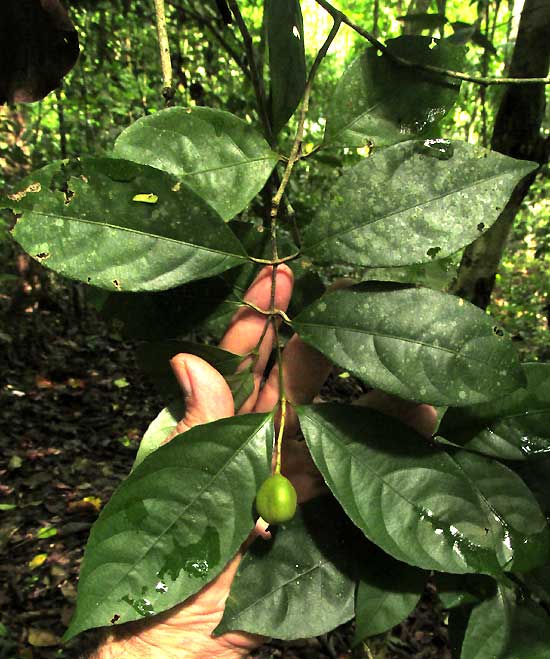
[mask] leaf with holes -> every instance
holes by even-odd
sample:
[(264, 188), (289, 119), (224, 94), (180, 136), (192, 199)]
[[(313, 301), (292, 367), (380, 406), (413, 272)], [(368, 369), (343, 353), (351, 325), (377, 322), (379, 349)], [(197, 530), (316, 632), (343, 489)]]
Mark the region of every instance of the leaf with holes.
[(121, 133), (115, 144), (114, 156), (153, 167), (169, 173), (184, 182), (215, 209), (226, 222), (245, 208), (265, 184), (277, 162), (278, 157), (259, 133), (244, 121), (226, 111), (203, 107), (186, 108), (176, 107), (163, 110), (141, 118)]
[[(361, 147), (370, 143), (377, 147), (386, 146), (414, 138), (432, 135), (434, 127), (454, 105), (460, 90), (460, 81), (437, 74), (404, 66), (392, 60), (390, 56), (381, 54), (375, 47), (370, 47), (351, 64), (337, 84), (327, 112), (327, 121), (324, 142), (331, 146)], [(429, 37), (405, 35), (398, 38), (387, 40), (386, 47), (391, 54), (419, 64), (436, 66), (454, 70), (461, 70), (465, 56), (465, 49)], [(442, 17), (430, 14), (435, 17), (435, 21), (441, 23)]]
[(441, 159), (439, 149), (427, 150), (421, 143), (408, 142), (385, 149), (347, 170), (335, 183), (327, 201), (303, 233), (303, 252), (313, 260), (322, 263), (347, 263), (372, 267), (407, 266), (446, 257), (473, 241), (491, 227), (500, 215), (517, 183), (538, 166), (534, 163), (515, 159), (463, 142), (448, 142), (448, 159)]
[[(188, 187), (166, 174), (155, 169), (126, 161), (103, 158), (84, 158), (70, 163), (62, 161), (49, 165), (27, 178), (20, 192), (11, 195), (10, 206), (20, 216), (13, 231), (14, 238), (35, 258), (57, 272), (106, 289), (132, 291), (158, 291), (217, 274), (247, 261), (244, 247), (213, 209)], [(137, 193), (154, 193), (159, 198), (155, 204), (133, 201)]]
[(335, 363), (354, 374), (369, 385), (410, 400), (440, 405), (468, 405), (500, 397), (524, 386), (525, 378), (512, 343), (484, 312), (465, 301), (438, 291), (397, 284), (369, 282), (327, 294), (301, 312), (293, 321), (293, 327), (303, 340), (319, 350)]
[(66, 636), (67, 640), (87, 629), (135, 620), (169, 609), (195, 593), (222, 571), (254, 526), (253, 504), (257, 490), (270, 473), (273, 428), (271, 414), (250, 414), (197, 426), (167, 443), (143, 460), (117, 490), (92, 529), (80, 575), (77, 608)]

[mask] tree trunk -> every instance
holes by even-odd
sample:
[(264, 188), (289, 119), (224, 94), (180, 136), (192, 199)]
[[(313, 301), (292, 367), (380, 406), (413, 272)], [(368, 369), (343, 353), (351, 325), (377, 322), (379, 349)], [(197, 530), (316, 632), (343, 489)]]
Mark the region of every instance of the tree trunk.
[[(496, 116), (491, 145), (492, 149), (509, 156), (537, 162), (541, 165), (548, 161), (550, 150), (550, 140), (541, 136), (541, 125), (544, 117), (545, 103), (545, 85), (507, 85)], [(489, 230), (466, 249), (452, 291), (482, 308), (486, 308), (489, 303), (497, 272), (513, 222), (523, 200), (536, 176), (535, 171), (520, 182), (498, 220)], [(546, 0), (526, 0), (521, 16), (516, 43), (509, 70), (509, 77), (544, 77), (548, 75), (550, 64), (550, 2)]]

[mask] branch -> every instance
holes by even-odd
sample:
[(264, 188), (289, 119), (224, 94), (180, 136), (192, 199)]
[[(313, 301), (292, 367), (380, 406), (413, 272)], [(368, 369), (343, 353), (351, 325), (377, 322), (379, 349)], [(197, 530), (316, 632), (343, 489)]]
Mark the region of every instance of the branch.
[(294, 165), (300, 158), (300, 153), (303, 140), (305, 120), (307, 115), (312, 88), (314, 79), (318, 69), (338, 31), (343, 21), (342, 17), (337, 14), (332, 17), (334, 21), (330, 32), (320, 50), (319, 50), (309, 73), (302, 100), (297, 129), (295, 138), (281, 182), (277, 191), (272, 201), (271, 214), (272, 223), (276, 219), (282, 198), (291, 176)]
[(157, 31), (159, 44), (163, 83), (163, 89), (162, 93), (165, 100), (165, 106), (172, 106), (175, 93), (172, 83), (172, 70), (169, 41), (166, 26), (166, 22), (164, 0), (154, 0), (155, 6)]
[(347, 25), (370, 43), (374, 47), (379, 51), (383, 53), (396, 63), (408, 68), (426, 71), (469, 82), (484, 86), (511, 84), (550, 84), (550, 76), (534, 78), (479, 77), (469, 75), (458, 71), (450, 70), (435, 66), (416, 63), (396, 55), (392, 52), (372, 34), (352, 21), (342, 12), (334, 7), (326, 0), (315, 0), (334, 20), (338, 19), (343, 23)]

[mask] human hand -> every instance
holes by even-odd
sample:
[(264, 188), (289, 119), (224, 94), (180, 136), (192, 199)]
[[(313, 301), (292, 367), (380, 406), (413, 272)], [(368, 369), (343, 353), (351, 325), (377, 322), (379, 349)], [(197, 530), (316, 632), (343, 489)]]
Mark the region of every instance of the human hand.
[[(226, 599), (243, 553), (242, 548), (220, 575), (195, 595), (182, 604), (150, 620), (131, 623), (112, 630), (94, 656), (95, 659), (121, 658), (162, 659), (180, 658), (207, 659), (222, 657), (229, 659), (246, 656), (266, 639), (246, 633), (231, 633), (212, 638), (212, 632), (222, 618)], [(179, 353), (171, 362), (174, 373), (184, 393), (186, 408), (185, 416), (167, 440), (196, 426), (235, 414), (233, 398), (227, 382), (210, 364), (195, 355)], [(283, 352), (283, 379), (287, 400), (297, 404), (312, 402), (331, 369), (331, 364), (319, 353), (294, 336), (287, 344)], [(292, 480), (300, 502), (310, 499), (324, 491), (324, 482), (314, 466), (303, 441), (295, 440), (299, 423), (290, 405), (287, 410), (283, 456), (283, 473)], [(270, 324), (261, 342), (258, 358), (253, 368), (254, 390), (237, 413), (268, 412), (274, 409), (279, 399), (279, 374), (277, 364), (272, 368), (264, 384), (260, 387), (275, 338), (273, 328)], [(242, 307), (236, 312), (219, 346), (236, 354), (248, 354), (255, 349), (264, 332), (267, 317), (247, 307)], [(272, 268), (268, 267), (261, 270), (245, 295), (245, 300), (265, 311), (270, 307)], [(275, 307), (285, 311), (291, 298), (293, 281), (292, 271), (287, 266), (278, 266), (276, 276)], [(266, 531), (259, 523), (245, 545)], [(249, 366), (251, 357), (243, 362), (242, 368)]]
[[(158, 659), (184, 658), (203, 659), (218, 657), (229, 659), (245, 657), (266, 639), (243, 632), (232, 632), (213, 638), (212, 632), (221, 620), (231, 585), (246, 546), (259, 535), (266, 536), (261, 519), (243, 547), (217, 578), (179, 606), (149, 620), (130, 623), (111, 631), (93, 659), (125, 658)], [(224, 378), (209, 364), (195, 355), (179, 354), (171, 360), (174, 373), (183, 390), (186, 403), (186, 414), (167, 441), (197, 425), (234, 415), (235, 411), (232, 395)], [(295, 334), (285, 346), (282, 359), (285, 395), (292, 404), (304, 404), (312, 401), (330, 372), (331, 364), (319, 352), (305, 344)], [(288, 405), (283, 446), (282, 471), (292, 482), (297, 491), (299, 503), (324, 493), (326, 487), (307, 450), (305, 442), (297, 440), (298, 421), (292, 407)], [(273, 328), (269, 325), (261, 342), (258, 358), (253, 370), (254, 391), (237, 413), (270, 412), (279, 402), (279, 374), (277, 364), (272, 368), (264, 384), (260, 387), (275, 338)], [(374, 407), (399, 418), (427, 436), (432, 434), (435, 424), (435, 410), (431, 406), (409, 403), (380, 392), (370, 392), (358, 403)], [(257, 346), (265, 329), (266, 317), (248, 307), (241, 307), (234, 316), (219, 346), (236, 354), (248, 354)], [(266, 267), (258, 275), (244, 296), (246, 300), (262, 310), (269, 309), (271, 292), (271, 267)], [(275, 307), (284, 311), (288, 306), (292, 292), (293, 279), (291, 269), (280, 265), (277, 270)], [(246, 359), (242, 367), (250, 366)]]

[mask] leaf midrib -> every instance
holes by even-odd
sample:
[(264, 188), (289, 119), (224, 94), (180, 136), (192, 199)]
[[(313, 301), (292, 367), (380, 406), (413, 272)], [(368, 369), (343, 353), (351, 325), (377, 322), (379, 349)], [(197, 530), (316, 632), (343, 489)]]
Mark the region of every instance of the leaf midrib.
[[(422, 508), (407, 498), (398, 490), (389, 483), (371, 466), (366, 461), (361, 461), (361, 465), (378, 479), (399, 498), (406, 502), (412, 508), (417, 512), (419, 522), (426, 523), (422, 516)], [(331, 434), (342, 448), (343, 452), (351, 458), (358, 460), (352, 448), (341, 439), (339, 434), (333, 430)], [(440, 523), (445, 527), (449, 527), (450, 523), (442, 520), (438, 517), (432, 516), (429, 523), (432, 527), (434, 522)], [(482, 550), (483, 548), (461, 531), (458, 532), (473, 545)], [(315, 425), (322, 430), (323, 426), (310, 416), (306, 414), (305, 416)], [(354, 504), (356, 509), (364, 523), (364, 518), (357, 505), (358, 504)], [(462, 559), (462, 562), (465, 566), (469, 566), (466, 560)], [(448, 454), (444, 451), (441, 452), (448, 456)], [(395, 540), (392, 540), (396, 545)]]
[[(42, 216), (51, 219), (61, 219), (65, 221), (87, 224), (97, 227), (104, 227), (118, 231), (127, 232), (138, 235), (144, 236), (150, 239), (157, 239), (181, 245), (195, 249), (199, 249), (228, 257), (235, 257), (244, 260), (248, 259), (245, 254), (237, 254), (233, 252), (226, 252), (216, 249), (174, 238), (153, 233), (149, 233), (137, 229), (115, 225), (105, 222), (97, 222), (73, 215), (62, 215), (40, 210), (33, 209), (25, 211), (15, 226), (14, 231), (17, 232), (17, 226), (20, 222), (31, 221), (27, 216), (30, 215)], [(235, 240), (238, 240), (235, 235)]]
[(114, 584), (111, 588), (111, 592), (115, 590), (123, 580), (137, 568), (165, 534), (176, 524), (180, 521), (183, 516), (191, 506), (195, 505), (206, 490), (211, 487), (226, 468), (240, 453), (244, 451), (253, 440), (270, 420), (272, 415), (268, 414), (262, 423), (258, 425), (243, 444), (234, 452), (231, 455), (220, 468), (212, 477), (201, 489), (199, 493), (191, 500), (156, 538), (146, 551), (133, 563), (131, 568), (126, 571)]
[(362, 229), (367, 226), (373, 225), (392, 217), (418, 208), (420, 209), (434, 202), (436, 202), (449, 196), (489, 182), (493, 180), (507, 175), (513, 173), (513, 169), (508, 171), (500, 172), (487, 178), (477, 179), (474, 182), (462, 187), (453, 189), (443, 194), (431, 198), (426, 201), (415, 205), (402, 208), (365, 222), (359, 223), (347, 229), (333, 232), (325, 235), (315, 243), (307, 245), (307, 250), (311, 250), (323, 243), (335, 237), (340, 237), (352, 232)]
[[(231, 138), (231, 141), (240, 152), (244, 156), (245, 160), (200, 170), (189, 172), (185, 172), (178, 174), (172, 174), (175, 176), (184, 178), (189, 176), (193, 176), (222, 170), (225, 169), (244, 166), (258, 162), (273, 160), (278, 160), (278, 154), (272, 151), (264, 156), (252, 158), (248, 157), (240, 145)], [(150, 127), (142, 130), (148, 130), (154, 133), (167, 133), (182, 138), (190, 139), (188, 135), (169, 128)], [(144, 148), (130, 141), (127, 146), (140, 149)], [(152, 150), (145, 147), (149, 152)], [(124, 140), (121, 145), (124, 147)], [(160, 171), (168, 171), (164, 169)]]
[[(449, 348), (442, 346), (437, 346), (414, 339), (390, 334), (384, 334), (370, 330), (366, 330), (326, 324), (307, 322), (300, 322), (298, 318), (294, 321), (294, 325), (304, 325), (308, 327), (312, 327), (327, 328), (335, 330), (341, 330), (354, 333), (365, 334), (382, 338), (387, 338), (393, 340), (406, 342), (421, 346), (428, 349), (437, 350), (454, 355), (455, 357), (481, 364), (485, 366), (489, 366), (492, 370), (497, 370), (489, 364), (485, 362), (470, 356), (458, 353)], [(484, 337), (475, 337), (476, 340)]]

